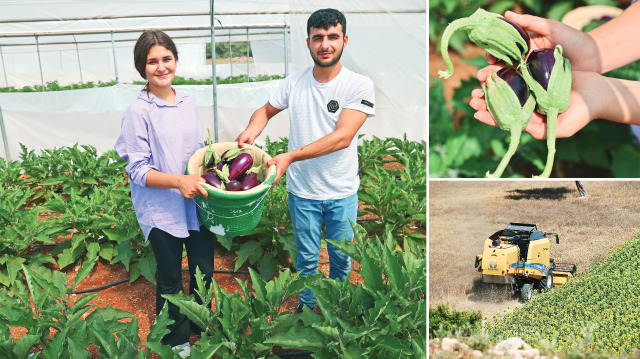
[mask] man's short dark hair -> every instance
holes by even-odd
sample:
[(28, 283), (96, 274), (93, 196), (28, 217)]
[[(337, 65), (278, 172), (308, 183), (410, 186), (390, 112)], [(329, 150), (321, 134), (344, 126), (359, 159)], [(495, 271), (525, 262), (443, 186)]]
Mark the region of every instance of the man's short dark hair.
[(307, 23), (307, 31), (308, 37), (310, 34), (310, 30), (313, 26), (313, 28), (322, 28), (326, 30), (332, 26), (342, 25), (343, 35), (346, 35), (346, 19), (344, 15), (339, 11), (334, 9), (329, 8), (327, 9), (321, 9), (316, 11), (309, 16)]

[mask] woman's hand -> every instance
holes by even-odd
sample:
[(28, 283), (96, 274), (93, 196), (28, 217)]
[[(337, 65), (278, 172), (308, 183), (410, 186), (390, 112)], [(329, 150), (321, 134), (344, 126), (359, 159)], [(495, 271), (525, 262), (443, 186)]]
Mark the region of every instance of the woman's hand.
[[(556, 134), (557, 138), (569, 137), (577, 132), (598, 116), (603, 96), (598, 89), (602, 89), (604, 78), (596, 73), (590, 72), (572, 71), (572, 88), (570, 96), (570, 103), (568, 109), (562, 113), (558, 115)], [(492, 126), (499, 127), (488, 112), (485, 100), (481, 97), (482, 93), (482, 89), (476, 89), (472, 91), (472, 97), (469, 103), (471, 107), (477, 111), (474, 115), (475, 118), (482, 122)], [(537, 139), (545, 139), (547, 131), (546, 121), (546, 117), (534, 112), (532, 118), (525, 130), (528, 134)], [(498, 67), (493, 65), (482, 69), (478, 72), (478, 78), (484, 81), (489, 73)]]
[(208, 196), (208, 193), (204, 187), (199, 183), (205, 182), (203, 178), (199, 175), (179, 175), (176, 188), (180, 191), (183, 196), (190, 199), (198, 195)]

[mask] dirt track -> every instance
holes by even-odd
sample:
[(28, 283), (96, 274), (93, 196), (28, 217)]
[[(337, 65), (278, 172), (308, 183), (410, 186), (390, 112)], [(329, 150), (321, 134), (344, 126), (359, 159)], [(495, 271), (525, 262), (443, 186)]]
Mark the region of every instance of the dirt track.
[(433, 181), (429, 182), (429, 306), (445, 303), (459, 310), (480, 310), (484, 316), (490, 318), (520, 304), (519, 300), (510, 294), (507, 286), (493, 284), (487, 285), (481, 282), (481, 276), (474, 267), (475, 255), (481, 253), (484, 240), (496, 231), (502, 229), (510, 222), (536, 223), (540, 230), (559, 233), (560, 245), (552, 242), (551, 253), (557, 262), (577, 263), (579, 273), (585, 270), (588, 266), (640, 232), (640, 181), (583, 181), (589, 194), (590, 198), (580, 198), (574, 181)]

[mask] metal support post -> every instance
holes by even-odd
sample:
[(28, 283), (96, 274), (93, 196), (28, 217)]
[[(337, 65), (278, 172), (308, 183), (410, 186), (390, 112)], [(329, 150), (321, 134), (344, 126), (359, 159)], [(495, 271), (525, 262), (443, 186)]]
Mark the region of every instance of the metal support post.
[(285, 24), (284, 29), (284, 34), (283, 32), (284, 38), (284, 61), (285, 73), (285, 77), (289, 76), (288, 75), (288, 50), (287, 31), (287, 27)]
[(251, 82), (250, 76), (249, 57), (250, 44), (249, 39), (249, 29), (248, 27), (246, 28), (247, 34), (247, 42), (246, 40), (247, 48), (246, 54), (247, 68), (247, 78), (248, 82)]
[(2, 48), (0, 45), (0, 57), (3, 65), (3, 69), (6, 86), (7, 88), (9, 87), (8, 80), (6, 72), (6, 65), (4, 61), (4, 57), (3, 55)]
[(118, 73), (116, 56), (115, 47), (114, 34), (112, 30), (111, 33), (112, 49), (113, 55), (114, 67), (116, 79), (116, 84), (119, 84), (119, 78)]
[(73, 37), (75, 44), (78, 61), (78, 64), (80, 76), (80, 82), (83, 83), (83, 78), (81, 64), (80, 58), (78, 44), (74, 34)]
[(42, 92), (45, 92), (45, 86), (43, 77), (43, 73), (42, 69), (40, 52), (38, 36), (35, 36), (36, 44), (37, 48), (37, 52), (39, 65), (41, 80), (42, 88)]
[(233, 65), (232, 58), (231, 39), (231, 29), (229, 29), (229, 36), (228, 40), (229, 52), (229, 56), (230, 72), (230, 76), (233, 77)]
[(0, 129), (4, 146), (5, 153), (7, 161), (7, 162), (11, 161), (11, 157), (7, 140), (6, 132), (3, 119), (2, 110), (1, 105), (0, 108)]
[(219, 142), (218, 137), (218, 118), (217, 107), (218, 109), (217, 100), (217, 85), (216, 70), (215, 39), (214, 16), (214, 0), (210, 0), (210, 15), (211, 47), (212, 69), (213, 102), (214, 126), (214, 140), (216, 143)]

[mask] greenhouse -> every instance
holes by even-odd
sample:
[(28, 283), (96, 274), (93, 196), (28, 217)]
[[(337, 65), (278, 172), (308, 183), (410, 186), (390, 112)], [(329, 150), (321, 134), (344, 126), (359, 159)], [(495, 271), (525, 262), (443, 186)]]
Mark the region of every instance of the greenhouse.
[[(180, 59), (177, 75), (189, 79), (211, 79), (213, 71), (220, 78), (242, 75), (284, 76), (312, 64), (305, 41), (307, 16), (317, 7), (312, 1), (216, 1), (213, 5), (214, 37), (211, 33), (211, 3), (206, 1), (162, 1), (158, 3), (117, 1), (100, 2), (66, 1), (55, 2), (25, 1), (4, 4), (0, 17), (0, 87), (22, 88), (26, 86), (43, 88), (42, 93), (0, 93), (2, 136), (1, 156), (16, 160), (21, 144), (33, 149), (53, 148), (77, 143), (94, 145), (101, 152), (112, 147), (119, 132), (122, 113), (142, 88), (131, 83), (142, 80), (133, 67), (133, 44), (144, 29), (164, 29), (178, 44)], [(376, 117), (364, 125), (361, 131), (368, 137), (402, 137), (405, 132), (411, 140), (426, 139), (426, 5), (421, 1), (406, 1), (396, 2), (328, 2), (322, 6), (339, 8), (348, 16), (350, 41), (342, 59), (345, 67), (371, 77), (376, 87)], [(278, 84), (277, 80), (213, 86), (186, 86), (185, 91), (196, 99), (203, 125), (213, 131), (217, 120), (217, 139), (231, 142), (245, 127), (252, 112), (264, 104)], [(213, 40), (217, 43), (249, 41), (253, 61), (207, 64), (207, 46)], [(76, 83), (115, 81), (116, 86), (69, 92), (46, 92), (47, 84), (55, 81), (61, 86)], [(287, 136), (288, 128), (286, 111), (278, 116), (278, 126), (269, 126), (264, 135), (274, 138)]]

